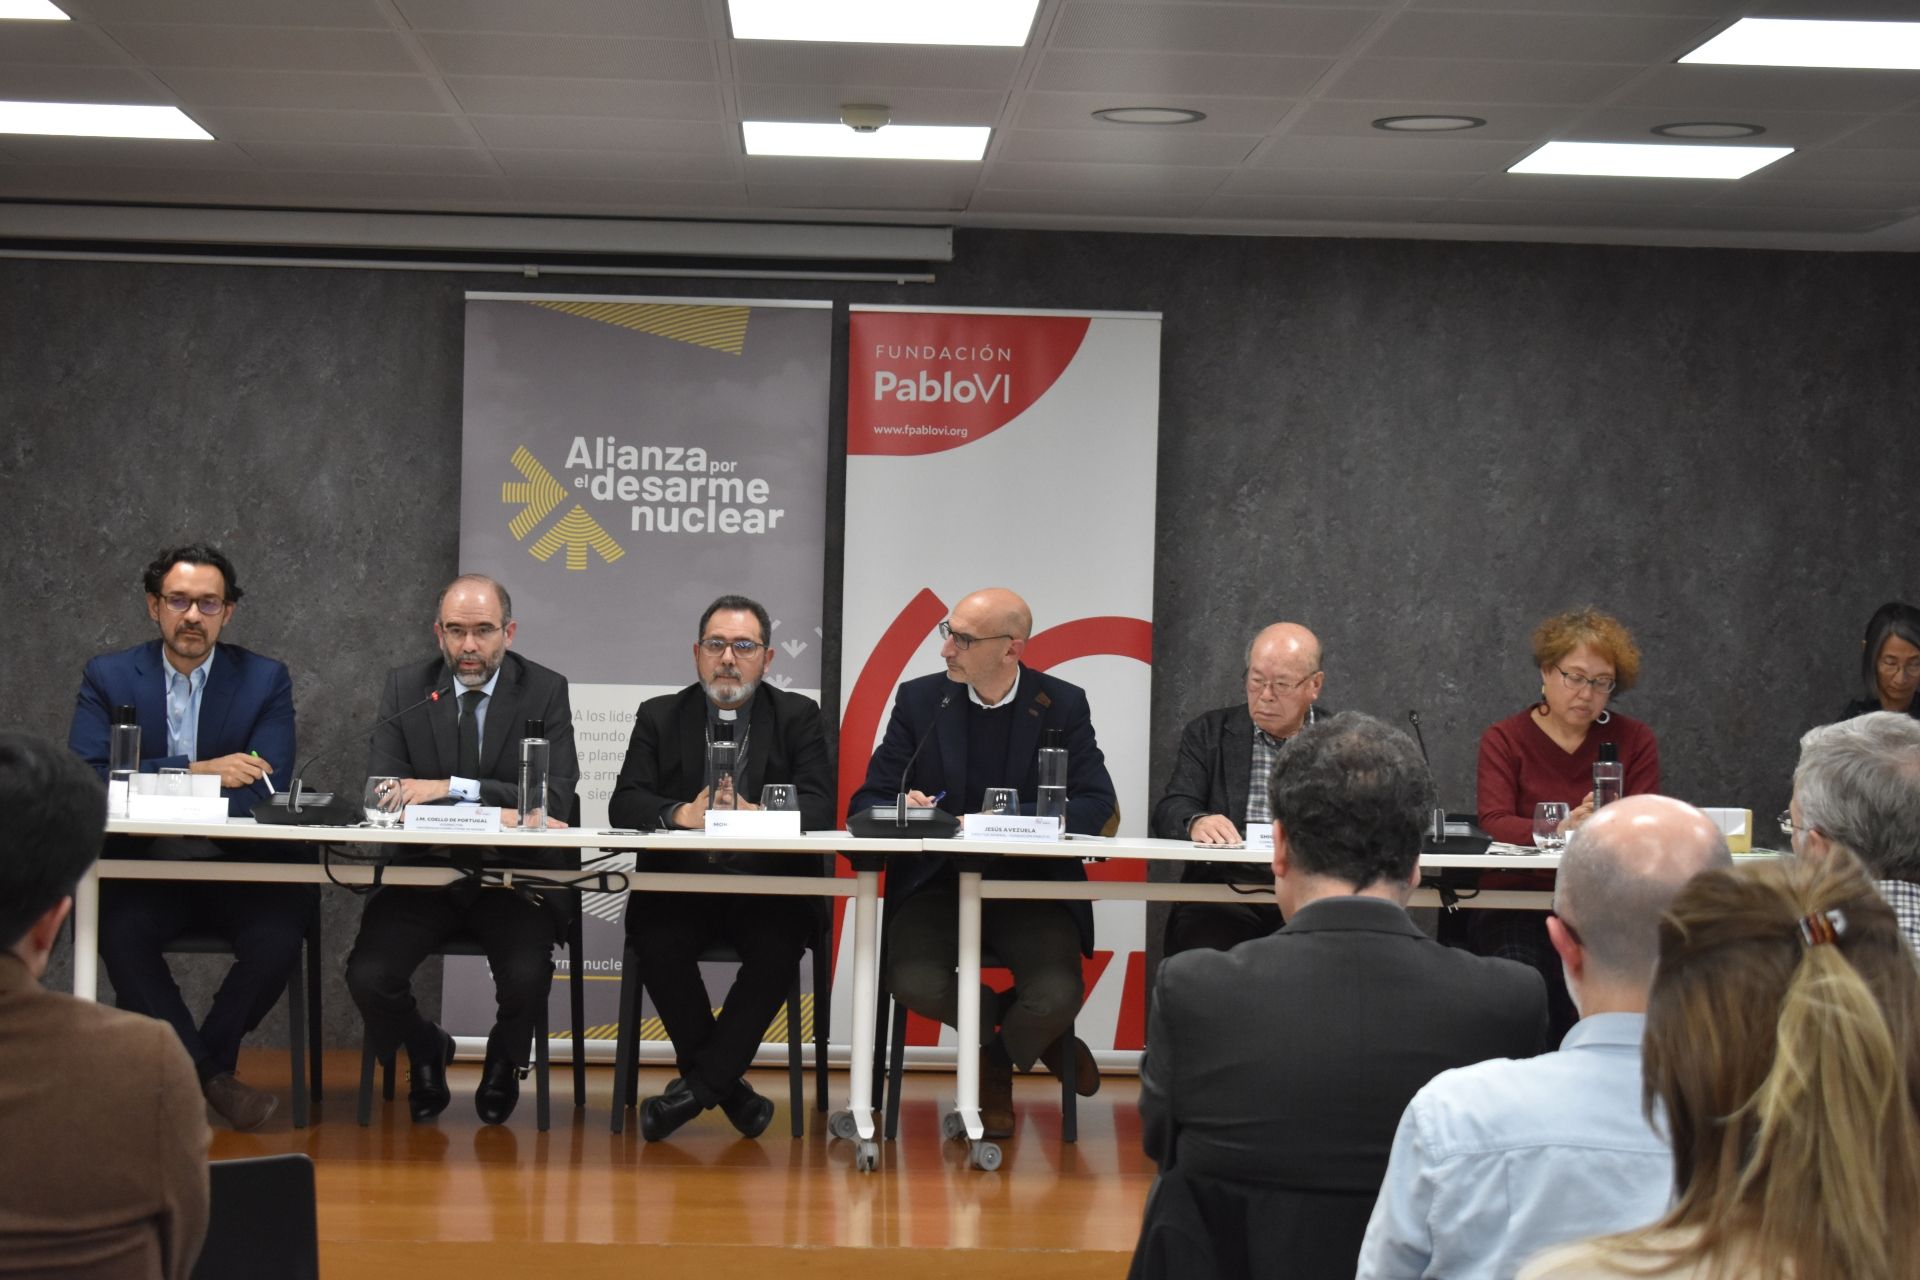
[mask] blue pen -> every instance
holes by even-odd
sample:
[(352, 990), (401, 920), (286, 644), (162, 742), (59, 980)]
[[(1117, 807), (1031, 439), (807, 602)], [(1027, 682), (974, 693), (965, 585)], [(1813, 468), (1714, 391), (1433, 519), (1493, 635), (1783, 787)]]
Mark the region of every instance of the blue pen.
[(930, 807), (937, 807), (941, 801), (945, 798), (948, 793), (945, 789), (930, 798)]

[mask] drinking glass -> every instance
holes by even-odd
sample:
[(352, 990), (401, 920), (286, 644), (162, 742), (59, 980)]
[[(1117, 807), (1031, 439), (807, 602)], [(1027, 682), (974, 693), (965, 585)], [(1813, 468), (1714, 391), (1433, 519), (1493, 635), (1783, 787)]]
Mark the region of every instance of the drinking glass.
[(1533, 822), (1533, 839), (1536, 847), (1544, 852), (1557, 853), (1565, 848), (1568, 839), (1561, 827), (1571, 812), (1567, 803), (1561, 802), (1540, 802), (1535, 807)]
[(796, 789), (793, 784), (781, 783), (769, 783), (764, 786), (761, 795), (760, 804), (762, 809), (768, 811), (797, 811), (799, 807)]
[(1019, 796), (1016, 788), (987, 788), (985, 791), (982, 812), (987, 814), (1008, 815), (1017, 815), (1019, 811)]
[(375, 776), (367, 779), (363, 801), (365, 818), (373, 827), (387, 828), (398, 826), (401, 820), (403, 794), (399, 777)]
[(165, 767), (158, 770), (158, 786), (157, 793), (164, 796), (174, 796), (183, 797), (191, 795), (191, 772), (188, 768)]

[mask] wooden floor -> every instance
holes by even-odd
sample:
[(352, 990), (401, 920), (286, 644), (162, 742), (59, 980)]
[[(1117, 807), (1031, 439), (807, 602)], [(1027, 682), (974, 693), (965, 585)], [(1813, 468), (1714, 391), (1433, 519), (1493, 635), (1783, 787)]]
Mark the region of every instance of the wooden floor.
[[(849, 1266), (922, 1280), (1019, 1274), (1022, 1280), (1124, 1276), (1154, 1168), (1140, 1151), (1136, 1079), (1109, 1077), (1097, 1097), (1080, 1101), (1078, 1144), (1061, 1144), (1058, 1085), (1044, 1073), (1016, 1080), (1017, 1130), (998, 1172), (969, 1168), (963, 1144), (941, 1142), (938, 1121), (953, 1080), (942, 1074), (908, 1073), (899, 1140), (883, 1144), (879, 1171), (855, 1172), (852, 1144), (828, 1139), (823, 1116), (809, 1108), (807, 1137), (789, 1138), (785, 1073), (755, 1072), (754, 1086), (778, 1103), (780, 1113), (759, 1141), (742, 1141), (716, 1110), (696, 1119), (664, 1144), (642, 1142), (631, 1112), (625, 1134), (608, 1133), (611, 1068), (590, 1068), (587, 1109), (572, 1108), (570, 1074), (555, 1070), (554, 1127), (537, 1133), (530, 1080), (509, 1126), (481, 1126), (470, 1103), (479, 1065), (461, 1063), (449, 1071), (455, 1102), (434, 1124), (412, 1125), (402, 1096), (376, 1107), (372, 1128), (354, 1123), (357, 1054), (328, 1056), (326, 1097), (311, 1129), (292, 1131), (284, 1104), (263, 1132), (238, 1134), (215, 1128), (214, 1159), (305, 1150), (316, 1163), (322, 1274), (329, 1280), (498, 1276), (752, 1277), (845, 1275)], [(284, 1079), (285, 1052), (247, 1052), (242, 1077), (261, 1084)], [(643, 1070), (642, 1095), (664, 1088), (669, 1071)], [(845, 1102), (846, 1076), (831, 1077), (829, 1106)]]

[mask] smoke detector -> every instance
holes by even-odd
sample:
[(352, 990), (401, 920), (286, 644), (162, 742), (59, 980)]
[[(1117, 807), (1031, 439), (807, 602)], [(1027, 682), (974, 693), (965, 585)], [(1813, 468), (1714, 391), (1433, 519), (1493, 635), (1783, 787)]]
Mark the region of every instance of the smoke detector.
[(842, 123), (857, 133), (867, 134), (876, 132), (891, 122), (890, 108), (883, 104), (859, 103), (843, 103), (840, 107), (840, 118)]

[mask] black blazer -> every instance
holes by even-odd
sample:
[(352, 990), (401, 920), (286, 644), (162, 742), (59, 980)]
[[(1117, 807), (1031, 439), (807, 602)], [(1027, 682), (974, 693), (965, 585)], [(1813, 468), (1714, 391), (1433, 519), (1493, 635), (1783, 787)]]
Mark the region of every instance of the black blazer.
[[(1073, 834), (1099, 835), (1116, 810), (1116, 795), (1095, 735), (1085, 692), (1075, 685), (1022, 665), (1004, 775), (988, 785), (1019, 787), (1024, 812), (1031, 813), (1037, 794), (1037, 752), (1046, 729), (1063, 729), (1069, 768), (1067, 830)], [(948, 791), (939, 807), (960, 816), (971, 801), (959, 793), (959, 780), (967, 777), (966, 687), (938, 672), (900, 684), (885, 735), (871, 756), (865, 781), (849, 802), (849, 813), (895, 802), (910, 755), (930, 731), (935, 735), (913, 763), (908, 786), (931, 794)], [(1074, 858), (996, 858), (985, 873), (992, 878), (1085, 881), (1084, 866)], [(888, 897), (898, 903), (925, 887), (946, 863), (946, 854), (921, 854), (888, 858)], [(1087, 902), (1067, 902), (1080, 928), (1083, 952), (1092, 955), (1093, 929), (1091, 908)], [(953, 699), (942, 713), (941, 702), (951, 693)]]
[(1395, 902), (1354, 896), (1318, 900), (1304, 907), (1276, 934), (1242, 943), (1227, 953), (1201, 949), (1170, 957), (1160, 965), (1140, 1075), (1144, 1150), (1164, 1168), (1177, 1165), (1191, 1184), (1212, 1180), (1260, 1190), (1267, 1203), (1249, 1219), (1296, 1251), (1289, 1275), (1352, 1275), (1401, 1114), (1414, 1094), (1440, 1071), (1494, 1057), (1528, 1057), (1547, 1047), (1545, 983), (1531, 967), (1447, 948), (1428, 938)]
[[(1206, 712), (1190, 721), (1182, 735), (1172, 771), (1152, 815), (1152, 835), (1164, 839), (1187, 840), (1192, 820), (1202, 814), (1221, 813), (1245, 833), (1249, 806), (1253, 722), (1244, 702)], [(1183, 862), (1181, 879), (1188, 882), (1243, 883), (1272, 883), (1271, 866), (1240, 863)], [(1315, 705), (1310, 714), (1316, 721), (1334, 714)]]
[[(637, 709), (631, 741), (609, 804), (609, 820), (614, 826), (649, 831), (664, 828), (668, 808), (692, 800), (705, 785), (705, 754), (708, 699), (697, 682), (676, 693), (649, 699)], [(793, 783), (797, 789), (803, 831), (834, 830), (834, 779), (820, 710), (812, 700), (762, 683), (744, 712), (748, 747), (746, 769), (740, 781), (740, 797), (754, 803), (766, 782)], [(681, 871), (746, 870), (805, 875), (824, 870), (824, 861), (770, 853), (746, 866), (738, 855), (719, 868), (698, 853), (646, 855), (644, 869)]]
[[(518, 806), (519, 746), (527, 719), (540, 719), (550, 744), (549, 807), (555, 815), (569, 814), (580, 775), (566, 677), (507, 650), (486, 715), (480, 750), (479, 788), (484, 805)], [(443, 658), (396, 667), (388, 675), (377, 712), (381, 720), (422, 699), (436, 688), (453, 690), (438, 700), (411, 710), (374, 731), (368, 759), (368, 775), (440, 779), (452, 777), (458, 765), (458, 694), (463, 691), (447, 670)]]

